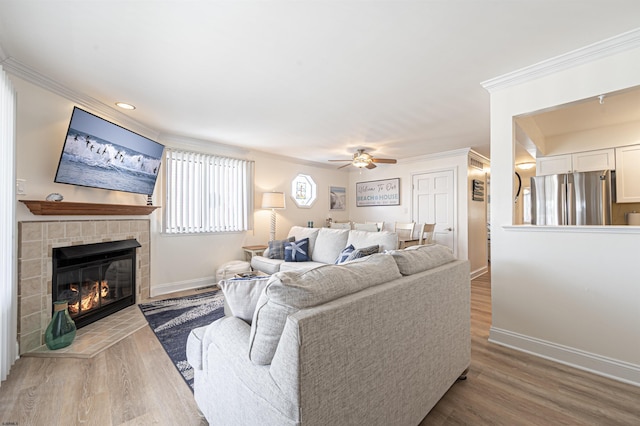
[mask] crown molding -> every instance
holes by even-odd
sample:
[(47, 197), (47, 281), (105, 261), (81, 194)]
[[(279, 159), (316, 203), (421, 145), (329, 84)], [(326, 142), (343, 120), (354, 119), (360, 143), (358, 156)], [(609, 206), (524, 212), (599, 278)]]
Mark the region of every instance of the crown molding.
[(397, 163), (404, 164), (408, 164), (416, 162), (446, 158), (456, 157), (469, 155), (472, 151), (471, 148), (462, 148), (454, 150), (416, 156), (410, 157), (412, 158), (399, 159)]
[(157, 140), (160, 133), (158, 130), (149, 127), (135, 120), (123, 113), (115, 109), (92, 97), (82, 94), (59, 83), (20, 62), (12, 57), (7, 57), (1, 63), (6, 72), (29, 82), (42, 88), (65, 98), (85, 108), (125, 125), (132, 130)]
[(549, 59), (495, 78), (481, 82), (482, 87), (490, 93), (494, 91), (499, 90), (536, 79), (550, 74), (600, 59), (635, 48), (640, 47), (640, 28), (638, 28), (618, 35)]

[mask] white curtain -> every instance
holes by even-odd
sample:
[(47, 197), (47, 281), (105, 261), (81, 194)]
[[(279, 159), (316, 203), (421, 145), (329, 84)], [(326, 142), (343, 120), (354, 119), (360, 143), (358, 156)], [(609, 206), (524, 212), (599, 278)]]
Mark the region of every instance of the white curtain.
[(15, 138), (16, 116), (16, 95), (10, 80), (0, 65), (0, 155), (3, 165), (0, 169), (0, 331), (0, 382), (6, 379), (10, 369), (17, 357), (17, 257), (15, 208), (15, 188), (16, 184), (15, 173)]

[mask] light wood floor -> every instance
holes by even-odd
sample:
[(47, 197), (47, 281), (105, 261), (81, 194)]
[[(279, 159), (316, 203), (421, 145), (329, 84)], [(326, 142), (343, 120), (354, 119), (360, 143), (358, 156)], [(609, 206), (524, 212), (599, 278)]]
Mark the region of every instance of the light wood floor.
[[(0, 387), (0, 424), (33, 425), (207, 425), (206, 421), (200, 417), (191, 393), (150, 329), (146, 327), (91, 359), (21, 358), (14, 366), (9, 377)], [(472, 280), (472, 364), (467, 380), (455, 384), (420, 425), (640, 425), (640, 388), (620, 383), (492, 344), (487, 342), (491, 317), (490, 281), (488, 275)]]

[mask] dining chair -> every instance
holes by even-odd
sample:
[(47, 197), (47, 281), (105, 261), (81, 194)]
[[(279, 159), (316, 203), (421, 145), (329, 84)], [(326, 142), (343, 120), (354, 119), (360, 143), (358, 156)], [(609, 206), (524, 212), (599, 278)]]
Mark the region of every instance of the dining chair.
[(414, 222), (405, 223), (399, 222), (395, 222), (394, 230), (398, 235), (399, 240), (402, 241), (413, 240), (413, 237), (416, 223)]
[(364, 223), (369, 224), (375, 224), (377, 226), (378, 230), (378, 231), (382, 231), (384, 227), (384, 221), (380, 222), (375, 222), (367, 221)]
[(354, 223), (353, 225), (353, 229), (358, 230), (373, 232), (378, 232), (378, 226), (374, 223)]
[(331, 224), (331, 228), (334, 229), (351, 229), (351, 222), (334, 222)]
[(431, 244), (433, 243), (435, 224), (423, 223), (425, 224), (421, 224), (421, 228), (419, 232), (419, 245), (427, 244)]

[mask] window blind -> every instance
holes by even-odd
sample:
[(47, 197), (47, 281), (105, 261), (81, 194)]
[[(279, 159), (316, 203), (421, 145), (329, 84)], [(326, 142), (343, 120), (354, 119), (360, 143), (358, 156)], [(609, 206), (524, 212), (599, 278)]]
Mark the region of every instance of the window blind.
[(201, 233), (245, 231), (252, 228), (254, 162), (250, 161), (194, 152), (184, 151), (167, 148), (165, 152), (165, 185), (166, 199), (164, 209), (164, 233)]

